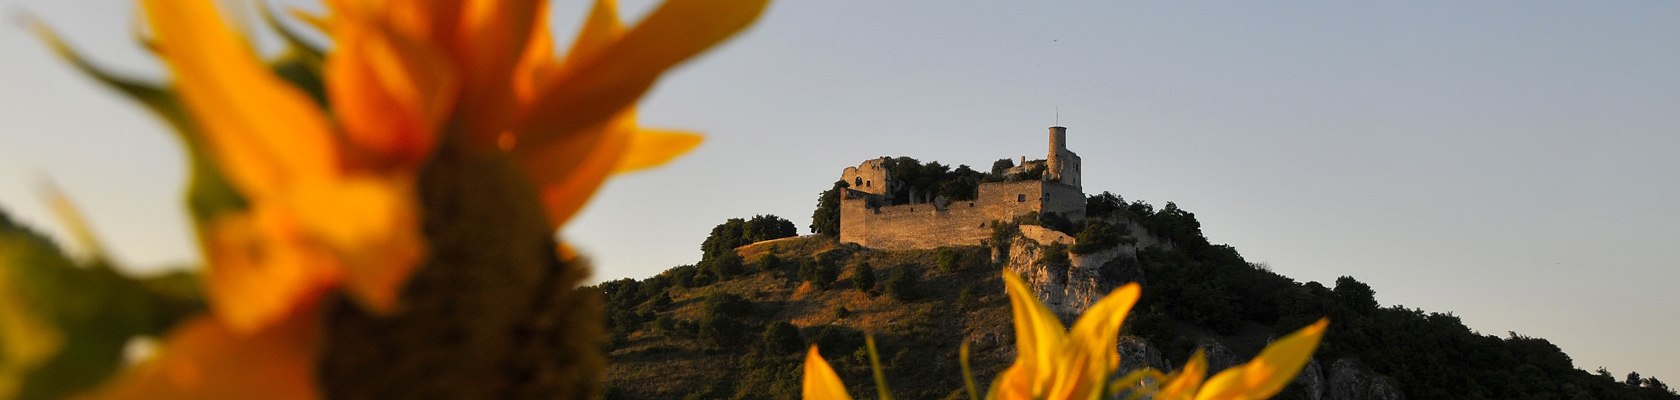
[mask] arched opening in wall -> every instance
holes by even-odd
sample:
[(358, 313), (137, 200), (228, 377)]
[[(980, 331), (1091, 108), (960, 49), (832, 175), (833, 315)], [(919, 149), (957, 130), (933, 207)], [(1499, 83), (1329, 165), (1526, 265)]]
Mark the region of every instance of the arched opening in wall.
[(866, 187), (871, 187), (872, 185), (872, 181), (865, 181), (864, 183)]
[(1018, 198), (1017, 200), (1018, 202), (1022, 202), (1024, 203), (1026, 198), (1025, 195), (1026, 194), (1018, 194)]
[(863, 181), (859, 178), (854, 178), (854, 182), (853, 186), (856, 187), (861, 186), (863, 185)]

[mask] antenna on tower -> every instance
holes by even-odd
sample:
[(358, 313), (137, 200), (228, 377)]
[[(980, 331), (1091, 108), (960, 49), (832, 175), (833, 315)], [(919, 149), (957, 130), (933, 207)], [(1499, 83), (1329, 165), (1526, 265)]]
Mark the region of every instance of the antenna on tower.
[(1055, 117), (1055, 123), (1058, 127), (1060, 125), (1059, 122), (1059, 106), (1056, 106)]

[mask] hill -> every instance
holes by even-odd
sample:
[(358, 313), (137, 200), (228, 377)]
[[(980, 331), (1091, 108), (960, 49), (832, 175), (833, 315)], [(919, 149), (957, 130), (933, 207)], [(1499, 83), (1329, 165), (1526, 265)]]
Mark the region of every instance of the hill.
[(875, 393), (862, 340), (866, 331), (876, 338), (889, 384), (900, 398), (962, 398), (957, 351), (962, 342), (971, 343), (975, 376), (983, 386), (1014, 359), (1013, 331), (999, 270), (1009, 268), (1025, 275), (1066, 318), (1079, 313), (1092, 297), (1129, 280), (1143, 283), (1144, 295), (1122, 330), (1123, 367), (1173, 368), (1198, 347), (1208, 349), (1214, 371), (1253, 357), (1269, 340), (1327, 315), (1333, 323), (1313, 361), (1280, 398), (1395, 398), (1680, 399), (1659, 379), (1632, 374), (1620, 381), (1601, 368), (1593, 374), (1577, 368), (1569, 357), (1547, 340), (1510, 333), (1501, 337), (1474, 332), (1453, 314), (1379, 305), (1372, 287), (1345, 275), (1329, 286), (1316, 282), (1298, 282), (1245, 260), (1234, 247), (1208, 243), (1194, 214), (1168, 203), (1160, 209), (1106, 193), (1090, 197), (1086, 214), (1119, 230), (1094, 233), (1090, 223), (1074, 224), (1032, 216), (996, 226), (993, 246), (882, 252), (838, 243), (833, 236), (777, 237), (744, 246), (740, 219), (719, 226), (706, 241), (706, 254), (698, 264), (676, 267), (648, 279), (608, 281), (597, 286), (605, 296), (611, 330), (608, 399), (720, 398), (797, 399), (803, 348), (815, 343), (856, 395)]

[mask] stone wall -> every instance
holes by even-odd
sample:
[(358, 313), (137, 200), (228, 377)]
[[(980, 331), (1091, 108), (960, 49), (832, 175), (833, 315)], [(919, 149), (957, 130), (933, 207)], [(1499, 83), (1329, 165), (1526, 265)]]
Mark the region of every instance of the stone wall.
[(859, 244), (866, 247), (890, 250), (925, 249), (947, 246), (969, 246), (980, 245), (991, 236), (990, 221), (1011, 220), (1015, 216), (1031, 212), (1057, 212), (1073, 220), (1084, 219), (1084, 195), (1077, 188), (1057, 183), (1032, 180), (1028, 181), (981, 183), (976, 201), (953, 201), (942, 208), (932, 203), (871, 207), (866, 196), (849, 196), (841, 201), (841, 242)]
[(891, 180), (890, 172), (883, 165), (885, 158), (868, 160), (855, 167), (848, 167), (843, 170), (842, 179), (855, 190), (875, 194), (884, 194), (889, 192), (889, 184)]
[(994, 219), (974, 202), (968, 201), (953, 202), (946, 209), (940, 209), (932, 204), (916, 204), (869, 208), (863, 199), (842, 201), (841, 242), (858, 244), (871, 248), (890, 250), (924, 249), (945, 246), (973, 246), (981, 244), (992, 235), (989, 223)]

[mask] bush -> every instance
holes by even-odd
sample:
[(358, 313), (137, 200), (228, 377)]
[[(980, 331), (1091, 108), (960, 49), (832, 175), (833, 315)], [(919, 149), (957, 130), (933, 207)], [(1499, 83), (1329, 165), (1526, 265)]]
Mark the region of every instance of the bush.
[(1087, 254), (1111, 248), (1123, 243), (1135, 243), (1136, 241), (1128, 236), (1125, 228), (1116, 226), (1106, 221), (1100, 220), (1089, 220), (1084, 229), (1077, 234), (1075, 243), (1070, 250), (1076, 254)]
[(767, 252), (757, 262), (759, 270), (768, 272), (781, 271), (785, 266), (785, 262), (773, 252)]
[(875, 275), (873, 267), (866, 262), (859, 261), (853, 264), (851, 280), (853, 287), (862, 292), (869, 292), (875, 287)]
[(839, 267), (830, 263), (826, 263), (813, 260), (806, 260), (801, 263), (800, 270), (800, 278), (805, 281), (810, 282), (815, 286), (826, 288), (837, 280)]
[(730, 318), (709, 316), (701, 319), (698, 331), (699, 339), (707, 345), (716, 348), (728, 348), (739, 344), (747, 329), (736, 318)]
[(728, 293), (717, 293), (708, 296), (702, 301), (703, 317), (720, 317), (733, 319), (745, 316), (751, 311), (751, 303), (745, 299), (737, 295)]
[(719, 280), (725, 280), (741, 274), (744, 270), (744, 265), (740, 256), (732, 249), (714, 258), (709, 264), (711, 273)]
[(917, 297), (918, 293), (918, 279), (911, 266), (901, 266), (893, 271), (889, 277), (883, 285), (885, 293), (896, 300), (903, 301), (908, 301)]
[(962, 268), (962, 254), (955, 249), (947, 247), (938, 248), (937, 259), (937, 265), (940, 271), (948, 273), (956, 272)]
[(796, 354), (803, 348), (804, 342), (800, 336), (796, 327), (785, 321), (777, 321), (766, 326), (761, 336), (761, 340), (767, 353), (784, 355), (789, 354)]
[(1038, 262), (1049, 270), (1052, 274), (1057, 276), (1064, 275), (1071, 266), (1071, 261), (1068, 255), (1068, 249), (1066, 245), (1061, 243), (1055, 243), (1042, 248)]

